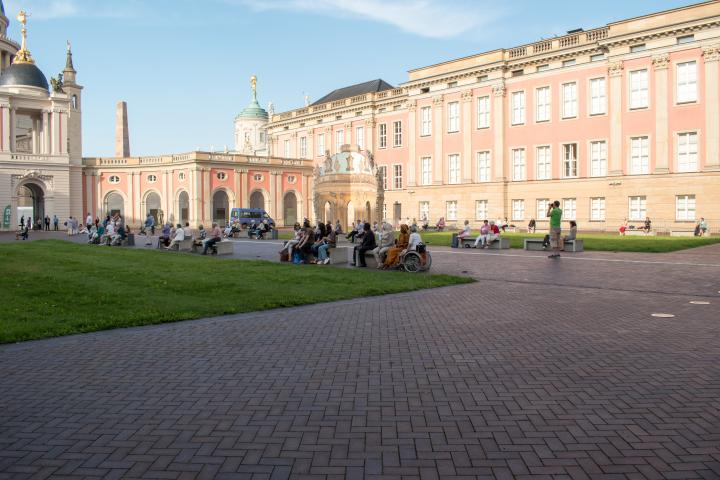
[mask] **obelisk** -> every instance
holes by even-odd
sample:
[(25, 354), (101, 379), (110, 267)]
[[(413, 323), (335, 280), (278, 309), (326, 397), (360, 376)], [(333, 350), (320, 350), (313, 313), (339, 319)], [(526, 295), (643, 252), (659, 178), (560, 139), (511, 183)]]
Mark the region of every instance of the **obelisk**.
[(129, 132), (128, 127), (127, 104), (124, 100), (117, 103), (116, 116), (116, 129), (115, 152), (115, 158), (125, 158), (130, 157)]

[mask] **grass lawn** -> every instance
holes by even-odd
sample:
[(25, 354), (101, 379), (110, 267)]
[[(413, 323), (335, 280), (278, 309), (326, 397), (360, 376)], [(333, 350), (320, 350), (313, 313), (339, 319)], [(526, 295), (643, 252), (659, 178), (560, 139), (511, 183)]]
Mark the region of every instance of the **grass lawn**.
[[(630, 236), (622, 237), (616, 234), (584, 234), (580, 231), (578, 238), (583, 240), (585, 250), (594, 251), (656, 252), (655, 253), (669, 252), (712, 244), (720, 243), (720, 237), (678, 237), (662, 236), (658, 237)], [(453, 232), (424, 232), (420, 234), (425, 242), (429, 245), (450, 246)], [(506, 233), (502, 235), (511, 239), (511, 248), (523, 249), (523, 239), (533, 237), (543, 238), (544, 234), (511, 233)], [(473, 236), (477, 236), (477, 231), (473, 231)]]
[(5, 343), (123, 327), (162, 323), (203, 317), (325, 302), (364, 296), (380, 295), (471, 282), (471, 279), (444, 275), (410, 274), (399, 272), (359, 271), (352, 269), (282, 264), (263, 261), (245, 261), (147, 250), (80, 245), (62, 241), (41, 241), (0, 244), (0, 343)]

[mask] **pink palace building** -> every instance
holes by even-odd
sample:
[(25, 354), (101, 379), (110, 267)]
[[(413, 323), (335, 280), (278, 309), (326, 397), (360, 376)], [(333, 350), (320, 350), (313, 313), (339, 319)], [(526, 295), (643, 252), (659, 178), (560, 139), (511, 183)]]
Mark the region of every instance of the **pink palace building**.
[(356, 218), (402, 220), (427, 218), (432, 224), (441, 217), (459, 225), (466, 219), (475, 225), (486, 219), (506, 218), (522, 227), (535, 218), (539, 228), (547, 225), (545, 215), (548, 201), (561, 200), (565, 220), (576, 219), (583, 230), (616, 230), (625, 219), (638, 225), (649, 215), (658, 231), (685, 233), (703, 216), (715, 232), (720, 221), (720, 2), (711, 1), (616, 22), (590, 30), (573, 30), (561, 36), (507, 49), (503, 48), (409, 71), (408, 81), (396, 88), (380, 80), (342, 88), (302, 108), (272, 115), (267, 126), (269, 155), (332, 165), (334, 155), (350, 151), (372, 156), (384, 191), (376, 207), (343, 209), (343, 204), (315, 206), (317, 216), (339, 216), (344, 223)]

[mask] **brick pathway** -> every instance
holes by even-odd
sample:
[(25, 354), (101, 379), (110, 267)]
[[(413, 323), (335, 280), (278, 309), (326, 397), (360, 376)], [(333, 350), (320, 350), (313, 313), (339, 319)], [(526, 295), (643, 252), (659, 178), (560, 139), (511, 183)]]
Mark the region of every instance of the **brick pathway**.
[[(497, 256), (446, 251), (435, 256), (437, 270), (464, 270), (480, 279), (477, 284), (383, 297), (76, 336), (0, 347), (0, 479), (51, 478), (339, 478), (716, 479), (720, 478), (720, 338), (718, 247), (693, 255), (659, 257), (624, 255), (625, 264), (590, 255), (553, 261), (532, 256)], [(652, 312), (676, 314), (675, 318), (655, 318)]]

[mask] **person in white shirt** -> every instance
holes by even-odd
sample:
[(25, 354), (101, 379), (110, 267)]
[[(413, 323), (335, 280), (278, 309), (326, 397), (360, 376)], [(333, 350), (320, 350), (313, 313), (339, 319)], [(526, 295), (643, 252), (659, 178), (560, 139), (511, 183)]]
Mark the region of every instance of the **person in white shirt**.
[(468, 220), (465, 220), (463, 230), (458, 234), (458, 238), (461, 239), (467, 238), (471, 236), (471, 228)]
[(88, 213), (85, 222), (85, 224), (88, 230), (90, 229), (93, 223), (93, 219), (90, 213)]
[(420, 235), (417, 231), (417, 227), (411, 227), (411, 233), (409, 237), (409, 241), (407, 251), (415, 251), (418, 245), (422, 243), (422, 239)]
[(181, 224), (177, 224), (174, 236), (170, 244), (167, 248), (167, 250), (174, 249), (176, 245), (179, 250), (179, 245), (185, 238), (185, 232)]

